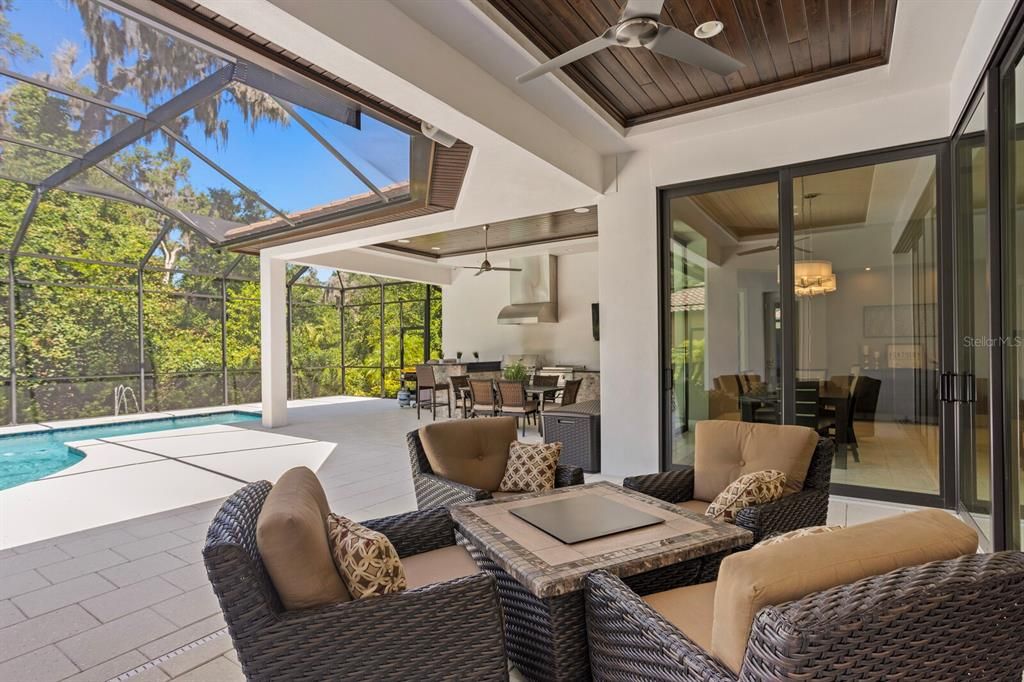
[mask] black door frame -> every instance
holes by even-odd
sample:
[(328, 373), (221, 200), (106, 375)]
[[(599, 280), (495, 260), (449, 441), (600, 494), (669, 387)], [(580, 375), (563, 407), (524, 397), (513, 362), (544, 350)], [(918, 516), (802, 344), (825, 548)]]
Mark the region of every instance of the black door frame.
[[(658, 211), (659, 235), (659, 355), (661, 366), (659, 377), (659, 436), (661, 469), (677, 468), (672, 463), (670, 404), (672, 381), (669, 336), (671, 317), (667, 312), (671, 283), (670, 273), (671, 201), (677, 198), (758, 184), (777, 183), (779, 200), (780, 284), (783, 330), (780, 374), (782, 385), (782, 424), (792, 424), (795, 420), (796, 339), (794, 326), (790, 322), (795, 316), (795, 296), (786, 294), (794, 289), (794, 236), (792, 178), (927, 156), (934, 156), (936, 165), (937, 260), (950, 250), (946, 245), (952, 235), (951, 213), (946, 188), (950, 179), (949, 139), (940, 139), (844, 155), (667, 186), (659, 188)], [(916, 505), (952, 508), (955, 503), (955, 474), (950, 464), (954, 451), (944, 440), (940, 444), (939, 466), (940, 489), (938, 494), (876, 488), (833, 483), (832, 492), (839, 495)], [(940, 305), (938, 322), (940, 364), (947, 362), (953, 342), (953, 331)], [(941, 302), (951, 297), (952, 280), (939, 260), (938, 296)], [(946, 411), (940, 408), (940, 434), (949, 431)]]

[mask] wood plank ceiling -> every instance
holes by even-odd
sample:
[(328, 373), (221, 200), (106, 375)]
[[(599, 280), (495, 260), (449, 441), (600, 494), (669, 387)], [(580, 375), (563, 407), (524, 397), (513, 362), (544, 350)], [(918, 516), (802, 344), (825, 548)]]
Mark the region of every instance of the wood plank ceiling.
[[(726, 77), (640, 49), (610, 47), (565, 68), (566, 74), (625, 127), (752, 97), (885, 64), (889, 58), (897, 0), (665, 0), (660, 21), (692, 34), (697, 25), (709, 20), (723, 21), (725, 30), (708, 43), (744, 63), (746, 67)], [(549, 57), (557, 56), (599, 35), (617, 20), (625, 0), (488, 0), (504, 17)]]
[[(578, 213), (573, 209), (492, 223), (488, 227), (487, 241), (490, 250), (494, 251), (531, 245), (558, 242), (597, 236), (597, 207), (589, 207), (588, 213)], [(376, 244), (380, 248), (432, 258), (437, 258), (480, 253), (484, 252), (483, 225), (413, 237), (406, 240)]]

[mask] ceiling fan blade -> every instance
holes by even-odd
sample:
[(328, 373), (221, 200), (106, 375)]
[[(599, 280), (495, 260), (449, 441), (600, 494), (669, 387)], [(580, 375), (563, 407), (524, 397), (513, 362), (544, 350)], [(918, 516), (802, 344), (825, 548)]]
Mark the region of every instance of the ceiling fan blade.
[(648, 17), (658, 19), (660, 16), (664, 0), (628, 0), (619, 17), (619, 22), (638, 17)]
[(474, 277), (480, 276), (482, 274), (487, 271), (480, 267), (474, 275)]
[(724, 76), (734, 72), (744, 67), (743, 63), (724, 53), (712, 47), (703, 41), (680, 30), (663, 24), (654, 38), (643, 46), (654, 52), (679, 61), (701, 67)]
[(804, 253), (813, 253), (811, 249), (806, 249), (796, 246), (794, 246), (794, 250), (797, 251)]
[(612, 32), (609, 28), (602, 35), (572, 49), (518, 76), (515, 80), (520, 84), (525, 83), (541, 75), (563, 67), (571, 63), (603, 49), (616, 43), (612, 37)]
[(511, 268), (493, 267), (489, 270), (492, 271), (515, 272), (520, 272), (523, 270), (520, 268)]
[(754, 254), (764, 252), (772, 251), (776, 250), (777, 246), (769, 246), (736, 253), (737, 256), (742, 256)]
[(454, 266), (460, 269), (478, 270), (483, 269), (479, 267), (481, 266)]

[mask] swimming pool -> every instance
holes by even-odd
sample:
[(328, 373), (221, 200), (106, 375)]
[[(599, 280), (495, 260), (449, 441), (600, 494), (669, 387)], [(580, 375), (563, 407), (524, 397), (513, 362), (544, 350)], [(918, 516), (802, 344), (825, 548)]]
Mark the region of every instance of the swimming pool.
[(83, 440), (137, 434), (208, 425), (218, 425), (249, 422), (261, 419), (259, 414), (235, 411), (164, 418), (72, 428), (47, 430), (38, 432), (0, 436), (0, 490), (6, 489), (45, 477), (68, 467), (82, 460), (84, 456), (67, 447), (66, 443)]

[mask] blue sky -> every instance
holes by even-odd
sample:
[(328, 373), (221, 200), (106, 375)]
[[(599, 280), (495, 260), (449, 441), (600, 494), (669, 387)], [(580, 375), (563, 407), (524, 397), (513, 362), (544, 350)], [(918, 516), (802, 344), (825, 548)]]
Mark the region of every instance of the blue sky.
[[(186, 137), (202, 152), (280, 209), (294, 211), (368, 191), (366, 187), (299, 125), (291, 121), (284, 124), (261, 122), (253, 130), (243, 119), (231, 96), (225, 92), (221, 96), (221, 117), (228, 123), (228, 143), (206, 138), (201, 127), (193, 124), (186, 128)], [(51, 71), (51, 57), (63, 43), (70, 42), (79, 46), (75, 72), (80, 71), (88, 63), (91, 53), (77, 9), (64, 0), (15, 0), (14, 9), (6, 14), (11, 28), (40, 50), (41, 57), (15, 60), (10, 66), (16, 71), (38, 76)], [(311, 123), (373, 182), (381, 186), (408, 179), (408, 136), (365, 115), (361, 131), (313, 112), (305, 111)], [(213, 187), (233, 188), (231, 182), (180, 147), (178, 153), (192, 159), (190, 183), (198, 189)], [(118, 104), (140, 111), (146, 111), (136, 92), (123, 92), (114, 101)], [(151, 108), (177, 93), (162, 93)], [(160, 136), (154, 136), (154, 144), (163, 144)], [(88, 86), (94, 82), (90, 77), (81, 81)]]

